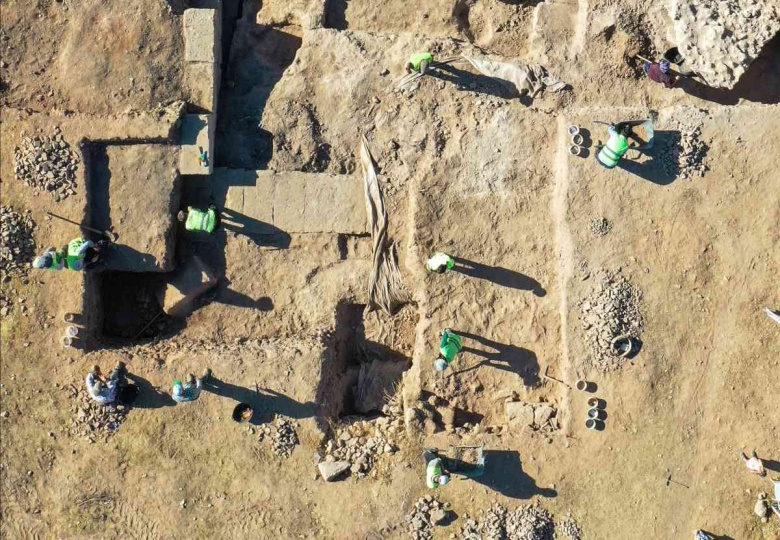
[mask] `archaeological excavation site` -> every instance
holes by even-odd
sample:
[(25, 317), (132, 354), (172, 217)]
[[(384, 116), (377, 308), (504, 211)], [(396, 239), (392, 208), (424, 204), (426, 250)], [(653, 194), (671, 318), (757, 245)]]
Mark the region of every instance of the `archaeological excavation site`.
[(36, 0), (30, 4), (3, 0), (0, 11), (0, 539), (622, 540), (780, 540), (780, 167), (780, 3), (776, 0), (575, 0), (136, 0)]

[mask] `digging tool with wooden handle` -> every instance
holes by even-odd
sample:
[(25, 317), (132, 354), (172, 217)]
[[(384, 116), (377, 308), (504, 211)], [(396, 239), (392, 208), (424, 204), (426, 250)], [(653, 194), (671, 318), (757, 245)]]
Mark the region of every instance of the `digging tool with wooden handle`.
[(118, 236), (115, 232), (108, 230), (104, 231), (86, 226), (77, 222), (50, 212), (46, 210), (46, 214), (48, 215), (78, 226), (82, 228), (102, 235), (109, 239), (110, 242), (114, 243), (118, 240)]

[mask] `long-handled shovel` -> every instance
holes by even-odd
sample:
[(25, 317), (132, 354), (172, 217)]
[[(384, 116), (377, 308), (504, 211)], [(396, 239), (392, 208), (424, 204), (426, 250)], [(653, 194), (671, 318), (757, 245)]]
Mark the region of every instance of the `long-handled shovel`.
[(86, 226), (74, 221), (69, 219), (47, 211), (46, 212), (49, 216), (54, 217), (78, 226), (82, 228), (102, 235), (109, 239), (110, 242), (115, 243), (118, 239), (118, 234), (112, 231), (108, 230), (104, 231)]

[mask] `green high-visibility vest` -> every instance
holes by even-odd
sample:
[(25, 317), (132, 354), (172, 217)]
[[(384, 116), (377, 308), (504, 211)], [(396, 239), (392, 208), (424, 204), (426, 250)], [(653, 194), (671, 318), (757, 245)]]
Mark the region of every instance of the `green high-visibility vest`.
[(84, 266), (77, 267), (76, 265), (85, 258), (85, 253), (78, 254), (78, 250), (86, 241), (82, 238), (77, 238), (68, 243), (66, 258), (66, 266), (72, 270), (80, 270)]
[(426, 470), (426, 480), (427, 486), (431, 489), (437, 489), (439, 486), (438, 482), (434, 481), (434, 477), (441, 475), (443, 473), (442, 460), (441, 458), (435, 458), (428, 463)]
[(433, 57), (431, 53), (416, 53), (411, 56), (409, 63), (411, 64), (414, 71), (419, 72), (420, 70), (420, 63), (424, 60), (428, 62), (429, 64), (433, 62)]
[(462, 348), (462, 341), (461, 337), (451, 332), (445, 332), (442, 336), (440, 344), (440, 353), (447, 363), (450, 364), (455, 358)]
[(216, 222), (216, 214), (214, 210), (210, 208), (205, 212), (190, 207), (185, 225), (186, 231), (211, 233), (214, 231)]
[(597, 155), (598, 161), (605, 167), (610, 169), (615, 167), (628, 149), (628, 139), (623, 135), (618, 133), (613, 126), (609, 130), (610, 136), (606, 144)]

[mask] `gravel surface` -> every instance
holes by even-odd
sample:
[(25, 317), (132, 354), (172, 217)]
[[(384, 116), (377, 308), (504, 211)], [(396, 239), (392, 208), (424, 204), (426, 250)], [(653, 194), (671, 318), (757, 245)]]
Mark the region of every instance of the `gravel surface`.
[(582, 328), (591, 353), (589, 360), (592, 365), (603, 372), (616, 371), (626, 360), (612, 352), (612, 342), (614, 338), (625, 335), (638, 339), (643, 329), (643, 321), (640, 309), (642, 292), (619, 274), (602, 272), (597, 280), (597, 285), (588, 298), (579, 303)]
[(268, 423), (261, 425), (258, 429), (259, 433), (258, 438), (259, 442), (270, 441), (273, 452), (280, 457), (289, 458), (295, 446), (299, 444), (299, 440), (295, 428), (297, 424), (289, 418), (277, 415), (273, 422)]
[(29, 268), (30, 263), (35, 256), (35, 248), (34, 233), (35, 225), (29, 212), (22, 214), (15, 212), (11, 207), (1, 206), (0, 211), (0, 235), (2, 239), (0, 243), (0, 277), (6, 282), (11, 276), (25, 273)]
[(14, 148), (14, 171), (16, 178), (34, 189), (37, 195), (39, 191), (49, 192), (56, 202), (76, 193), (76, 172), (78, 167), (79, 159), (64, 139), (58, 127), (56, 127), (53, 136), (28, 136), (22, 133), (22, 146)]

